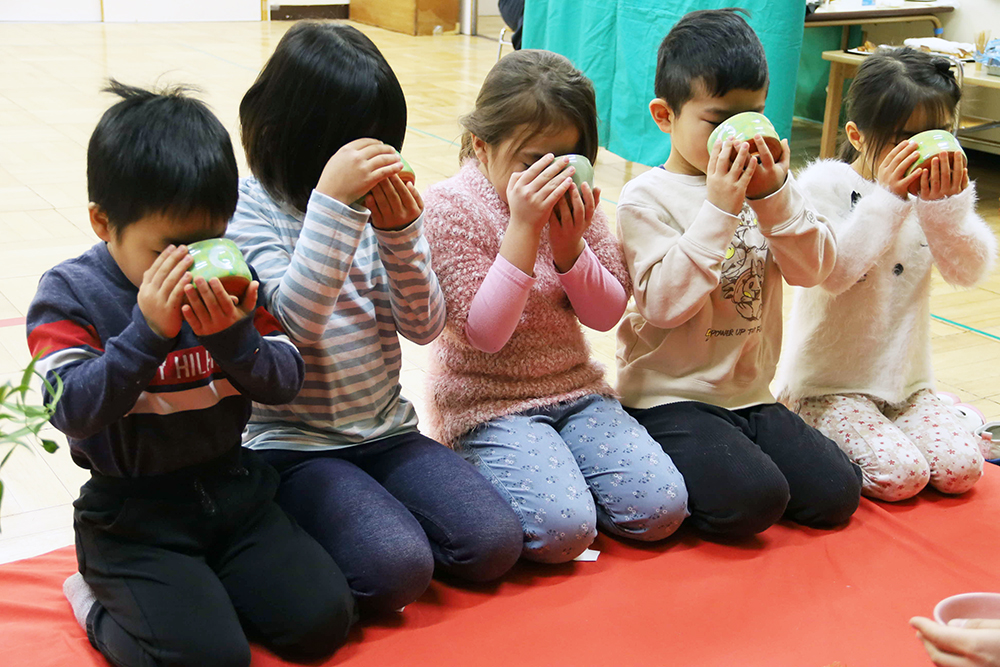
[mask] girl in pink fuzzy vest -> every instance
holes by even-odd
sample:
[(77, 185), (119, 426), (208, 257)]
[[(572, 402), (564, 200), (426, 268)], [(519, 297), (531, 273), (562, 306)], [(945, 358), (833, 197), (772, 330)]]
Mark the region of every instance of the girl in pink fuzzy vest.
[(446, 299), (448, 315), (445, 331), (435, 344), (430, 405), (435, 435), (464, 455), (510, 501), (525, 529), (524, 557), (541, 562), (563, 562), (579, 556), (596, 537), (597, 526), (615, 535), (657, 541), (673, 533), (687, 514), (685, 483), (667, 455), (617, 402), (600, 366), (592, 360), (580, 324), (605, 332), (619, 322), (632, 289), (622, 254), (599, 205), (600, 189), (574, 185), (567, 153), (581, 154), (593, 161), (597, 152), (597, 117), (592, 83), (563, 56), (541, 51), (520, 51), (503, 58), (487, 76), (473, 112), (463, 119), (462, 171), (429, 189), (426, 195), (425, 233), (431, 245), (435, 269)]

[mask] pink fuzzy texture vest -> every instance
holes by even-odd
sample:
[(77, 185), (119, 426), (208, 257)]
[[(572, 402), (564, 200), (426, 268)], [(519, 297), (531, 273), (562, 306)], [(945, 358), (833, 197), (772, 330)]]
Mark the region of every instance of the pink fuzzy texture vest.
[[(448, 314), (444, 333), (435, 341), (431, 358), (429, 416), (431, 435), (452, 447), (463, 434), (498, 417), (554, 405), (592, 394), (616, 396), (604, 376), (604, 368), (590, 358), (590, 351), (581, 327), (556, 273), (546, 232), (543, 237), (534, 269), (535, 281), (519, 323), (508, 343), (495, 355), (472, 348), (465, 335), (465, 327), (470, 307), (498, 253), (510, 216), (510, 210), (472, 160), (453, 177), (430, 187), (425, 196), (424, 232), (431, 246), (433, 267), (445, 295)], [(631, 294), (631, 283), (619, 244), (608, 227), (608, 217), (599, 209), (584, 238), (599, 260)]]

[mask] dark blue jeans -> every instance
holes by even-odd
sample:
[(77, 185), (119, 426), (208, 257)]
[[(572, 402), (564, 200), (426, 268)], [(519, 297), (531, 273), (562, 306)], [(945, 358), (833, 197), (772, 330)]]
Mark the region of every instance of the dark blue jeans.
[(523, 535), (518, 516), (490, 483), (457, 453), (417, 431), (345, 448), (308, 452), (281, 450), (258, 450), (282, 474), (277, 502), (331, 554), (347, 579), (361, 609), (370, 612), (396, 610), (416, 600), (428, 586), (435, 569), (466, 580), (481, 582), (499, 578), (513, 566), (522, 551)]

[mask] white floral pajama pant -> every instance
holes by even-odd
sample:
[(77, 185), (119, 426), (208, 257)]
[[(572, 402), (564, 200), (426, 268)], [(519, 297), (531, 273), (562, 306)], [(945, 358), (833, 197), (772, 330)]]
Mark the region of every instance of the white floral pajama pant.
[(801, 400), (793, 407), (805, 421), (833, 440), (863, 471), (863, 494), (880, 500), (899, 501), (917, 495), (928, 483), (942, 493), (959, 494), (969, 490), (982, 474), (984, 460), (974, 436), (958, 420), (957, 416), (927, 388), (913, 394), (900, 404), (892, 404), (863, 394), (825, 395)]

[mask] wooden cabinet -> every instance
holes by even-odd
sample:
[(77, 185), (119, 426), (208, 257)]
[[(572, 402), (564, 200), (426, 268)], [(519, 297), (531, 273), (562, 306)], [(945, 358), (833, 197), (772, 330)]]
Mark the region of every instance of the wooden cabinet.
[(443, 31), (453, 31), (458, 21), (459, 13), (459, 0), (350, 0), (350, 20), (411, 35), (431, 35), (437, 26), (441, 26)]

